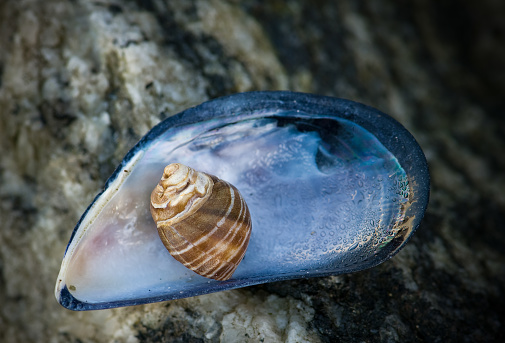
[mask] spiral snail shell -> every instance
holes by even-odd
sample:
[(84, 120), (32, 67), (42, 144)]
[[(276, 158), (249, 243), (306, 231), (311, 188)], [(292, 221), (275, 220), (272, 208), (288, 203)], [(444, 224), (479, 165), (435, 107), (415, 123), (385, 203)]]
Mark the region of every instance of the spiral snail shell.
[(248, 245), (251, 231), (251, 219), (247, 205), (237, 189), (232, 185), (212, 175), (207, 174), (178, 163), (174, 163), (165, 167), (162, 178), (151, 194), (151, 214), (157, 225), (159, 235), (163, 243), (172, 256), (188, 268), (202, 276), (217, 280), (226, 280), (230, 278), (243, 258)]

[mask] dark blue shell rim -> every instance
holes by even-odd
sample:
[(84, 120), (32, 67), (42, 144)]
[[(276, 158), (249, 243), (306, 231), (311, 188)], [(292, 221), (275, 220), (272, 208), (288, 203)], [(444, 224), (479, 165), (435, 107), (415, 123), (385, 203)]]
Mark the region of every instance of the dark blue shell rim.
[[(408, 175), (414, 179), (417, 185), (416, 200), (412, 206), (417, 207), (416, 213), (424, 214), (429, 201), (430, 181), (428, 167), (424, 153), (411, 133), (392, 117), (369, 106), (349, 100), (326, 96), (288, 91), (256, 91), (235, 94), (214, 99), (183, 111), (162, 121), (151, 129), (125, 156), (120, 164), (106, 182), (103, 188), (88, 207), (76, 225), (71, 235), (65, 254), (81, 223), (88, 213), (95, 202), (123, 170), (125, 166), (138, 151), (142, 150), (154, 139), (170, 128), (191, 124), (211, 119), (241, 115), (245, 115), (267, 108), (273, 110), (296, 111), (304, 112), (308, 114), (317, 114), (347, 119), (361, 126), (376, 136), (379, 140), (398, 160)], [(69, 309), (78, 310), (103, 309), (161, 301), (172, 300), (166, 297), (156, 297), (134, 301), (122, 301), (106, 303), (97, 303), (89, 304), (81, 302), (74, 298), (66, 287), (61, 291), (60, 303)], [(392, 257), (406, 244), (421, 222), (422, 216), (415, 220), (415, 225), (407, 238), (398, 244), (393, 240), (381, 255), (386, 255), (371, 267), (377, 265)], [(254, 282), (241, 282), (231, 287), (223, 285), (223, 289), (230, 289), (262, 283), (261, 279)], [(280, 281), (294, 278), (289, 276), (280, 276), (274, 280), (269, 277), (269, 281)], [(409, 147), (399, 146), (398, 142), (410, 142)], [(196, 296), (206, 292), (196, 292), (186, 296)], [(333, 275), (329, 273), (316, 276)]]

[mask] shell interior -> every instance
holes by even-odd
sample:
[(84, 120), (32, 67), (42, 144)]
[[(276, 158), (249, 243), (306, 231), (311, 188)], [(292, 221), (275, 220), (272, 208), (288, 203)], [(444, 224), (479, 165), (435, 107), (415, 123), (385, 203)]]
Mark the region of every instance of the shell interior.
[[(355, 271), (375, 266), (394, 255), (404, 244), (419, 224), (428, 202), (429, 178), (423, 153), (408, 131), (391, 118), (371, 108), (345, 100), (286, 92), (258, 92), (241, 94), (208, 102), (168, 119), (156, 127), (132, 149), (77, 225), (67, 248), (56, 287), (56, 296), (62, 305), (73, 310), (100, 309), (174, 299), (267, 282), (303, 277), (331, 275)], [(150, 195), (166, 165), (173, 162), (182, 163), (230, 182), (238, 188), (249, 206), (253, 223), (253, 228), (248, 249), (243, 260), (231, 279), (223, 282), (209, 280), (191, 272), (170, 256), (160, 240), (149, 210)]]

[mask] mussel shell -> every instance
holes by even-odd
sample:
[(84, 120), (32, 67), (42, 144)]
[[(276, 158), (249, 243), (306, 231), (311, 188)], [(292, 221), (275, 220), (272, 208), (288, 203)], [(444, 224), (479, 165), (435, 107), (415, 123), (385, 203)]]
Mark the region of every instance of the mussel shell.
[[(209, 101), (165, 120), (155, 127), (131, 149), (77, 224), (66, 250), (56, 288), (56, 297), (63, 306), (73, 310), (101, 309), (175, 299), (268, 282), (297, 278), (339, 274), (370, 268), (392, 257), (407, 241), (418, 226), (425, 212), (429, 195), (429, 174), (424, 154), (412, 135), (394, 119), (370, 107), (348, 100), (291, 92), (252, 92), (238, 94)], [(231, 280), (219, 282), (192, 275), (170, 257), (157, 236), (156, 227), (149, 214), (149, 195), (164, 167), (171, 162), (179, 162), (219, 177), (235, 185), (248, 203), (254, 226), (247, 253)]]

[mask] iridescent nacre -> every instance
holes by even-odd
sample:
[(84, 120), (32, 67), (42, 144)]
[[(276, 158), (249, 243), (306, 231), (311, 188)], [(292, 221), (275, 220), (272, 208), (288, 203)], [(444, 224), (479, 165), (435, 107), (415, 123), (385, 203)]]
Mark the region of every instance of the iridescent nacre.
[[(73, 310), (101, 309), (175, 299), (263, 283), (289, 279), (340, 274), (370, 268), (392, 257), (407, 241), (420, 223), (428, 202), (429, 190), (429, 175), (424, 154), (410, 133), (392, 118), (372, 108), (348, 100), (291, 92), (252, 92), (238, 94), (209, 101), (167, 119), (155, 127), (132, 148), (77, 224), (67, 247), (56, 286), (56, 297), (63, 306)], [(187, 269), (169, 254), (158, 236), (156, 226), (150, 214), (150, 195), (167, 164), (178, 162), (228, 181), (238, 189), (249, 206), (253, 228), (247, 252), (230, 280), (223, 281), (209, 280)]]

